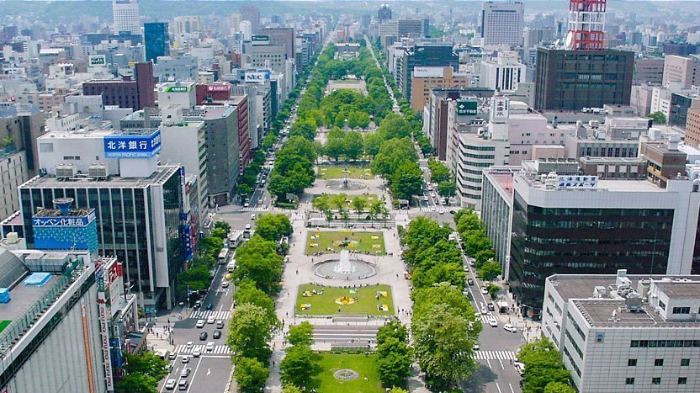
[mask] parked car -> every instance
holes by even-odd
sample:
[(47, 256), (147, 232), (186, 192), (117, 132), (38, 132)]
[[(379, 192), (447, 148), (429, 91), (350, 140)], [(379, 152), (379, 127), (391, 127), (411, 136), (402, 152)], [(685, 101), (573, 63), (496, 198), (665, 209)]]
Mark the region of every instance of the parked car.
[(199, 328), (203, 328), (205, 324), (205, 320), (201, 320), (201, 319), (196, 322), (196, 327)]
[(484, 286), (481, 287), (481, 292), (484, 294), (488, 294), (488, 291), (486, 287)]
[(473, 350), (479, 350), (480, 348), (479, 344), (477, 343), (476, 342), (473, 346)]
[(224, 280), (223, 282), (222, 280), (222, 288), (228, 288), (230, 284), (229, 281)]
[(208, 333), (206, 332), (202, 332), (199, 337), (200, 341), (205, 341), (208, 337)]
[(215, 330), (213, 334), (213, 338), (215, 339), (219, 339), (220, 338), (222, 334), (220, 330)]
[(175, 353), (171, 353), (168, 355), (168, 359), (171, 360), (175, 360), (177, 356)]

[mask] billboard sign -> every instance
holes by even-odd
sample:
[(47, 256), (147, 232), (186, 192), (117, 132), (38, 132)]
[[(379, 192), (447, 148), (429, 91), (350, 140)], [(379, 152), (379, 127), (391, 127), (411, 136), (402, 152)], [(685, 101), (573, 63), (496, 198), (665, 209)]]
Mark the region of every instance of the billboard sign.
[(104, 149), (106, 158), (150, 158), (156, 155), (161, 150), (161, 134), (159, 129), (151, 135), (112, 135), (104, 138)]
[(100, 328), (101, 342), (102, 353), (107, 387), (107, 391), (114, 391), (114, 384), (112, 372), (112, 366), (110, 350), (110, 344), (108, 324), (108, 317), (105, 297), (104, 292), (98, 292), (98, 308)]
[(228, 92), (231, 90), (231, 86), (228, 84), (219, 84), (217, 85), (208, 85), (207, 87), (207, 91), (210, 92)]
[(251, 37), (251, 41), (256, 42), (268, 42), (270, 39), (269, 35), (254, 35)]
[(597, 187), (598, 181), (598, 176), (558, 176), (557, 182), (558, 188), (593, 188)]
[(171, 86), (166, 88), (164, 92), (167, 93), (186, 93), (190, 91), (190, 86), (186, 86), (178, 85), (176, 86)]
[(504, 120), (508, 119), (509, 115), (509, 100), (504, 97), (495, 97), (493, 100), (492, 112), (491, 116), (493, 120)]
[(413, 76), (421, 78), (431, 78), (429, 77), (438, 78), (442, 78), (444, 75), (444, 67), (414, 67)]
[(463, 116), (461, 115), (476, 116), (478, 113), (478, 104), (476, 101), (462, 100), (458, 100), (456, 106), (457, 115)]
[(106, 65), (106, 56), (104, 55), (90, 55), (88, 59), (88, 66), (89, 68), (98, 67), (105, 67)]
[(256, 83), (261, 84), (270, 79), (270, 74), (268, 70), (258, 70), (256, 71), (246, 71), (244, 78), (245, 82)]
[(67, 216), (57, 217), (32, 217), (32, 227), (49, 227), (53, 228), (64, 227), (86, 227), (93, 221), (95, 221), (95, 213), (93, 209), (88, 215), (71, 217)]

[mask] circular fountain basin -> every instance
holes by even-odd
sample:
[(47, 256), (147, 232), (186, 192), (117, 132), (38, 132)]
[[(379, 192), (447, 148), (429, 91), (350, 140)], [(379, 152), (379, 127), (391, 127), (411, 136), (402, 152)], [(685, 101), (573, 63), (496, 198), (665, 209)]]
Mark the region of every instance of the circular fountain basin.
[(338, 258), (334, 258), (318, 263), (314, 268), (314, 274), (322, 278), (331, 279), (350, 281), (361, 280), (374, 276), (376, 273), (376, 269), (372, 264), (356, 259), (350, 259), (350, 269), (339, 269), (340, 259)]
[(342, 191), (351, 191), (360, 190), (366, 188), (366, 185), (356, 182), (348, 180), (346, 184), (343, 180), (332, 180), (327, 182), (326, 187), (333, 190)]

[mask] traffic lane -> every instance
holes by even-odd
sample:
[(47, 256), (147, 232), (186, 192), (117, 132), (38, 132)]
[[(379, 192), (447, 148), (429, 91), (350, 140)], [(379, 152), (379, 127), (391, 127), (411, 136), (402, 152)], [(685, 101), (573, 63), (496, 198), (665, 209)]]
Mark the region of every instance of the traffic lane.
[(198, 364), (198, 369), (193, 369), (190, 379), (190, 385), (188, 391), (193, 393), (208, 392), (224, 392), (228, 384), (232, 368), (231, 357), (223, 355), (202, 355)]
[(479, 344), (482, 351), (514, 351), (525, 343), (524, 337), (521, 332), (512, 333), (507, 331), (503, 328), (504, 324), (499, 321), (498, 327), (493, 327), (486, 323), (482, 323), (483, 327), (479, 337)]
[(522, 391), (519, 385), (520, 377), (515, 368), (511, 365), (509, 361), (497, 360), (477, 360), (478, 367), (476, 371), (468, 380), (461, 383), (462, 391), (469, 393), (521, 393)]
[[(188, 379), (181, 377), (181, 373), (184, 368), (190, 368), (191, 370), (189, 375), (191, 376), (194, 369), (198, 366), (201, 361), (201, 358), (195, 358), (189, 355), (189, 359), (188, 363), (182, 363), (182, 356), (177, 356), (177, 358), (172, 361), (173, 367), (172, 371), (168, 375), (162, 382), (159, 391), (161, 393), (170, 391), (174, 391), (178, 390), (178, 385), (182, 379)], [(176, 379), (176, 385), (174, 389), (166, 389), (165, 385), (169, 379)]]

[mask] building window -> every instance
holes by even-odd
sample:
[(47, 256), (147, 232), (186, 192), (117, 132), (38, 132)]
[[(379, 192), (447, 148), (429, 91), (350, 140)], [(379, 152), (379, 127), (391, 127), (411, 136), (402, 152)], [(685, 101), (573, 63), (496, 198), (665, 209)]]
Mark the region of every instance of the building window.
[(627, 379), (626, 377), (626, 385), (634, 385), (635, 380), (636, 379), (632, 377), (628, 377)]
[(679, 377), (678, 380), (678, 385), (686, 385), (687, 383), (687, 377)]
[(633, 367), (637, 365), (637, 359), (628, 359), (628, 365), (629, 367)]
[(652, 385), (660, 385), (661, 383), (661, 378), (659, 377), (653, 377), (652, 380)]
[(690, 314), (690, 307), (673, 307), (672, 312), (674, 314)]
[(663, 366), (664, 362), (664, 359), (655, 359), (655, 361), (654, 365), (657, 366)]
[(659, 300), (659, 306), (664, 310), (666, 310), (666, 305), (663, 301)]
[(690, 359), (681, 359), (681, 365), (682, 367), (686, 367), (690, 365)]

